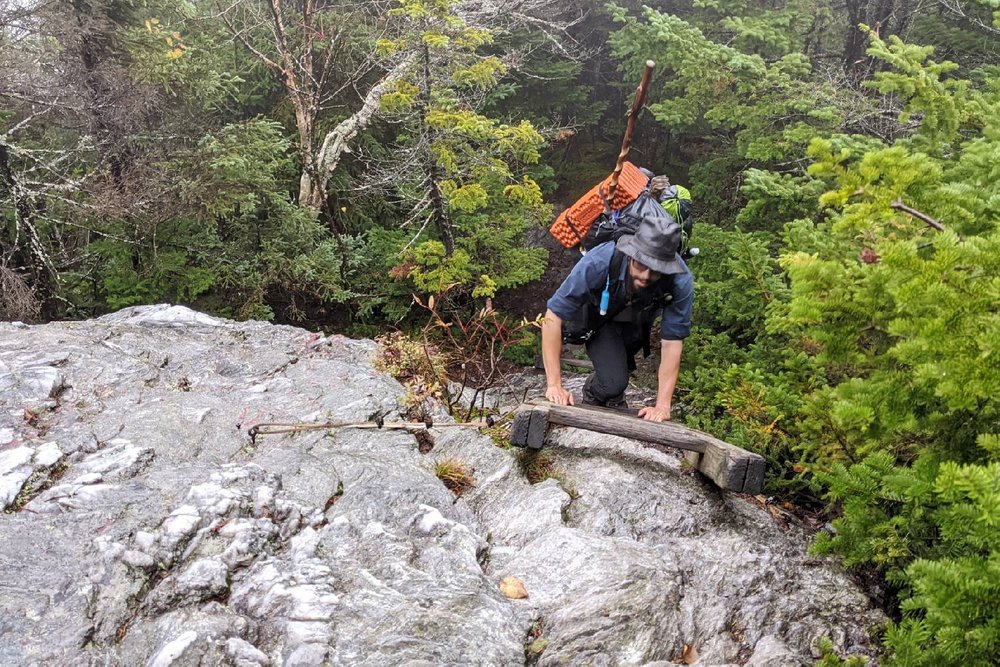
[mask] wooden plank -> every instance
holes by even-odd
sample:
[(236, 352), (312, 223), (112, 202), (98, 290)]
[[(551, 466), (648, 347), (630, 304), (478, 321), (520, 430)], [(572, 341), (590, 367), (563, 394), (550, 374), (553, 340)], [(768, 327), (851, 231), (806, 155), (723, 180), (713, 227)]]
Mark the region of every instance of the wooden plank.
[(709, 446), (702, 454), (697, 470), (711, 479), (721, 488), (738, 492), (744, 492), (744, 488), (749, 452), (745, 452), (748, 456), (734, 455), (733, 449), (739, 449), (732, 446), (726, 447)]
[(701, 461), (701, 454), (696, 452), (688, 451), (683, 452), (683, 458), (692, 468), (696, 470), (699, 468)]
[(515, 411), (511, 427), (510, 438), (510, 442), (513, 446), (520, 447), (525, 447), (527, 443), (527, 438), (530, 422), (532, 407), (522, 406)]
[(765, 460), (761, 456), (756, 456), (748, 461), (746, 476), (744, 483), (744, 493), (752, 494), (754, 495), (759, 494), (762, 490), (765, 472)]
[(697, 460), (691, 460), (695, 467), (722, 489), (738, 492), (759, 493), (763, 479), (764, 462), (762, 457), (725, 442), (705, 433), (671, 422), (654, 422), (638, 419), (635, 412), (589, 406), (558, 406), (539, 399), (526, 404), (521, 408), (547, 406), (546, 425), (559, 425), (584, 429), (683, 449), (697, 456)]
[(560, 406), (543, 401), (529, 401), (526, 405), (548, 404), (549, 412), (549, 420), (550, 424), (574, 427), (649, 442), (654, 442), (700, 453), (705, 451), (706, 441), (713, 440), (712, 436), (695, 431), (671, 422), (654, 422), (638, 419), (635, 410), (626, 411), (587, 405), (575, 406)]
[(695, 469), (709, 477), (722, 488), (754, 495), (760, 493), (763, 485), (765, 466), (763, 457), (734, 446), (729, 447), (739, 451), (734, 454), (733, 450), (724, 451), (711, 447), (704, 455), (693, 452), (686, 452), (684, 457)]

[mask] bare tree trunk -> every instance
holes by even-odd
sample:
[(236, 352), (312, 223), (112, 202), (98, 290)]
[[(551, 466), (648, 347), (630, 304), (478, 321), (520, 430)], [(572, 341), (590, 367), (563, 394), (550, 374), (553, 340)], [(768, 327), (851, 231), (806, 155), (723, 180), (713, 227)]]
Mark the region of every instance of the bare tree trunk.
[(452, 257), (455, 248), (454, 233), (444, 205), (444, 201), (438, 186), (439, 177), (438, 168), (433, 157), (428, 152), (428, 170), (431, 182), (431, 201), (433, 209), (433, 218), (441, 234), (447, 257)]
[(864, 71), (866, 63), (867, 35), (860, 30), (859, 25), (865, 21), (866, 15), (865, 11), (867, 4), (867, 0), (847, 0), (846, 5), (847, 15), (847, 34), (845, 42), (844, 57), (845, 70), (857, 74)]
[(911, 25), (914, 16), (920, 7), (920, 0), (847, 0), (848, 23), (844, 54), (845, 69), (859, 79), (866, 75), (871, 63), (866, 54), (869, 36), (857, 27), (863, 23), (869, 26), (880, 38), (885, 39), (891, 35), (905, 36)]
[(300, 108), (293, 99), (293, 104), (296, 108), (295, 113), (299, 139), (299, 153), (302, 166), (298, 199), (299, 205), (309, 208), (314, 211), (320, 211), (326, 198), (325, 189), (317, 182), (313, 146), (315, 118), (307, 116), (304, 108)]
[(282, 61), (276, 72), (286, 89), (293, 107), (299, 138), (299, 151), (303, 172), (300, 178), (299, 204), (319, 211), (325, 196), (316, 179), (314, 152), (315, 124), (318, 113), (318, 102), (313, 69), (313, 51), (316, 33), (313, 24), (315, 12), (314, 0), (304, 0), (302, 5), (301, 48), (298, 59), (289, 41), (281, 10), (282, 0), (269, 0), (268, 5), (272, 16), (275, 47)]
[[(303, 0), (301, 34), (297, 52), (289, 38), (282, 12), (282, 0), (267, 0), (267, 8), (275, 58), (270, 57), (261, 46), (250, 40), (249, 29), (236, 23), (229, 13), (234, 6), (219, 5), (219, 16), (236, 40), (243, 44), (254, 56), (268, 68), (284, 87), (293, 109), (299, 141), (298, 151), (302, 166), (298, 199), (300, 204), (318, 211), (326, 197), (316, 178), (316, 163), (314, 154), (315, 124), (319, 109), (319, 87), (314, 72), (313, 53), (318, 32), (313, 24), (315, 17), (315, 0)], [(253, 19), (264, 21), (262, 16)]]
[(434, 157), (430, 150), (430, 144), (433, 138), (433, 131), (428, 128), (426, 121), (426, 117), (429, 111), (431, 102), (431, 80), (429, 48), (424, 44), (423, 53), (423, 74), (421, 90), (421, 100), (420, 121), (421, 133), (427, 145), (425, 152), (425, 164), (430, 182), (430, 193), (432, 208), (432, 217), (441, 235), (447, 257), (451, 257), (454, 252), (454, 233), (444, 205), (444, 200), (439, 188), (440, 176), (439, 170)]

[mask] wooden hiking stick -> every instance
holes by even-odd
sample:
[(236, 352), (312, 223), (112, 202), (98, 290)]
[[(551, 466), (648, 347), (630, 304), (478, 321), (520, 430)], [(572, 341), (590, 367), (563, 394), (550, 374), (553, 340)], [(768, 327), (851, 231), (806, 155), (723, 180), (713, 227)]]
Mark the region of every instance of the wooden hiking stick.
[(606, 196), (606, 201), (613, 201), (619, 178), (629, 151), (631, 141), (636, 121), (644, 103), (655, 64), (654, 60), (647, 60), (642, 78), (636, 91), (636, 95), (629, 115), (620, 153), (617, 159), (616, 165), (610, 179), (608, 192)]
[(325, 422), (321, 423), (305, 422), (286, 423), (282, 422), (262, 422), (248, 428), (248, 435), (253, 443), (259, 435), (268, 435), (294, 433), (315, 430), (329, 430), (339, 428), (427, 430), (434, 428), (482, 428), (494, 426), (494, 419), (488, 416), (484, 421), (435, 424), (429, 416), (424, 422), (387, 422), (380, 416), (371, 421), (359, 422)]
[(550, 233), (564, 248), (582, 247), (584, 238), (603, 212), (609, 215), (613, 209), (621, 209), (636, 199), (647, 185), (648, 179), (636, 166), (626, 160), (636, 121), (644, 103), (655, 63), (651, 60), (646, 60), (646, 68), (636, 92), (636, 96), (629, 115), (620, 153), (613, 173), (594, 187), (561, 213), (550, 228)]

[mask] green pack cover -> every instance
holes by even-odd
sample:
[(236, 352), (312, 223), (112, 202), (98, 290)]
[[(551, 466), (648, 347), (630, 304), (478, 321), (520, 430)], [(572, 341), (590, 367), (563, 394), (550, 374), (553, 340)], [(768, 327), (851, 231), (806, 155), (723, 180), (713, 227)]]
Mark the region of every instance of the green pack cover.
[(660, 197), (659, 202), (668, 213), (682, 226), (686, 226), (691, 213), (692, 199), (690, 192), (687, 188), (677, 185), (672, 185), (664, 190)]
[(682, 255), (687, 255), (694, 219), (692, 215), (692, 198), (689, 190), (683, 186), (671, 185), (661, 193), (659, 200), (660, 205), (680, 224), (682, 231), (681, 249)]

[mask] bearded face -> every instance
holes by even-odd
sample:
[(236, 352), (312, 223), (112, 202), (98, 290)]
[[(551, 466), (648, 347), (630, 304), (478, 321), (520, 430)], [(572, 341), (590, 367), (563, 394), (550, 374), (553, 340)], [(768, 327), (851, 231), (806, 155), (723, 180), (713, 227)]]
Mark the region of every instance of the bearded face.
[(637, 260), (630, 258), (628, 270), (632, 288), (634, 292), (638, 293), (648, 289), (656, 283), (660, 278), (661, 274), (651, 269)]

